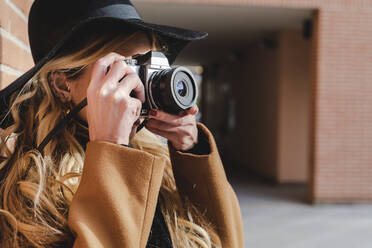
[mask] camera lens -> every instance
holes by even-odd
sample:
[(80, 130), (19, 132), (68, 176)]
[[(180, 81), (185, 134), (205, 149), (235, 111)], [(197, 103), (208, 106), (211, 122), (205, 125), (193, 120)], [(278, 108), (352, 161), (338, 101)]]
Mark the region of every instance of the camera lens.
[(178, 70), (178, 71), (174, 73), (172, 88), (172, 93), (178, 105), (183, 107), (184, 108), (192, 107), (190, 106), (194, 103), (196, 91), (196, 85), (194, 80), (187, 71), (183, 70)]
[(167, 112), (176, 114), (184, 110), (191, 108), (195, 104), (197, 97), (197, 86), (194, 78), (192, 73), (187, 68), (183, 67), (178, 67), (171, 69), (167, 69), (158, 71), (153, 74), (148, 84), (148, 94), (152, 105), (156, 106), (158, 108)]
[(187, 91), (185, 83), (183, 81), (179, 81), (177, 84), (177, 91), (180, 96), (184, 97), (186, 95)]

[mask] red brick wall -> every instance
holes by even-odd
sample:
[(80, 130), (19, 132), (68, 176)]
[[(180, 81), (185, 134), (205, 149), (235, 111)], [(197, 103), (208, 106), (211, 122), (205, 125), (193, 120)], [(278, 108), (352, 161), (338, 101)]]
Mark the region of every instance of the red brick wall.
[(314, 175), (313, 180), (314, 188), (313, 195), (314, 201), (351, 201), (372, 200), (372, 13), (371, 8), (359, 9), (340, 8), (339, 10), (321, 10), (318, 17), (317, 66), (315, 78), (315, 119), (314, 154)]
[(33, 63), (29, 45), (27, 29), (27, 20), (30, 7), (33, 1), (31, 0), (0, 0), (0, 87), (3, 88), (18, 77), (20, 75), (32, 67), (34, 63)]
[[(312, 185), (311, 200), (315, 202), (372, 201), (372, 1), (367, 0), (230, 0), (190, 0), (186, 3), (194, 4), (240, 5), (251, 6), (297, 8), (309, 8), (318, 10), (315, 25), (315, 43), (312, 50), (314, 59), (313, 78), (313, 120), (310, 132), (312, 142), (311, 147), (312, 155), (310, 159), (312, 179)], [(185, 3), (185, 0), (141, 0), (147, 2), (173, 2)]]
[(208, 5), (212, 4), (215, 5), (244, 6), (267, 7), (273, 7), (296, 8), (304, 8), (329, 9), (340, 10), (351, 9), (356, 10), (360, 9), (365, 10), (371, 10), (372, 8), (370, 0), (135, 0), (132, 2), (144, 2), (167, 3), (184, 3), (191, 4)]

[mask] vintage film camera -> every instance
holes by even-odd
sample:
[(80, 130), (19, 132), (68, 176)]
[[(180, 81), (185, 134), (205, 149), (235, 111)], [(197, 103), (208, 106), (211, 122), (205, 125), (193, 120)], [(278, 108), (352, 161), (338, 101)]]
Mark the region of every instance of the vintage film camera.
[(125, 61), (139, 76), (144, 85), (145, 90), (146, 100), (142, 107), (141, 116), (147, 116), (150, 109), (158, 109), (173, 114), (177, 114), (192, 107), (195, 103), (198, 95), (198, 91), (195, 79), (191, 71), (188, 69), (182, 66), (171, 68), (167, 58), (163, 53), (155, 51), (151, 51), (143, 55), (139, 55), (135, 56), (131, 59), (126, 59)]

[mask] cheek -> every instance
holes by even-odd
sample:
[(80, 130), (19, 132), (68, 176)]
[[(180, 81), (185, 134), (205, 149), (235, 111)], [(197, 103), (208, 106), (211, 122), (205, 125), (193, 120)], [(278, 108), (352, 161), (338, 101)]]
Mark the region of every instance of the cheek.
[(87, 90), (90, 83), (91, 70), (88, 70), (84, 72), (84, 73), (79, 79), (74, 82), (73, 83), (74, 86), (72, 94), (72, 99), (75, 105), (81, 102), (87, 95)]

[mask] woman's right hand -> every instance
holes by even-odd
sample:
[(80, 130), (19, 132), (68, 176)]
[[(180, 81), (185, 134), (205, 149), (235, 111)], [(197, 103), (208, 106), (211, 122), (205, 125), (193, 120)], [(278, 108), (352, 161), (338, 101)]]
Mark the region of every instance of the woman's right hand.
[[(115, 53), (111, 53), (96, 61), (93, 67), (90, 82), (87, 91), (87, 118), (89, 129), (89, 136), (91, 141), (105, 141), (118, 144), (123, 144), (128, 145), (129, 141), (129, 137), (132, 131), (133, 124), (138, 120), (141, 110), (142, 104), (145, 100), (144, 86), (138, 76), (124, 61), (125, 57)], [(136, 93), (136, 98), (129, 96), (132, 91)], [(108, 66), (110, 66), (110, 70), (106, 73)]]

